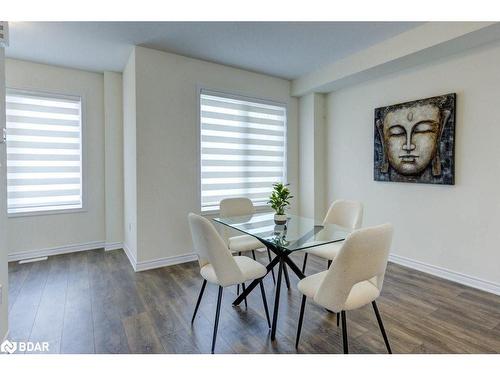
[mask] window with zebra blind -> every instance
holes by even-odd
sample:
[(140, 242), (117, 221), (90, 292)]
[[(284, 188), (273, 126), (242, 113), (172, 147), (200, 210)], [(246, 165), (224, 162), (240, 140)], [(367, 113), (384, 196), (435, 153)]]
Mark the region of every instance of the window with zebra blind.
[(220, 201), (225, 198), (234, 197), (249, 197), (256, 207), (266, 205), (274, 183), (286, 181), (286, 105), (206, 90), (201, 90), (200, 99), (201, 149), (201, 212), (218, 211)]
[(18, 215), (79, 209), (83, 208), (82, 187), (82, 106), (80, 97), (65, 96), (8, 89), (6, 95), (7, 160), (7, 206), (9, 215)]

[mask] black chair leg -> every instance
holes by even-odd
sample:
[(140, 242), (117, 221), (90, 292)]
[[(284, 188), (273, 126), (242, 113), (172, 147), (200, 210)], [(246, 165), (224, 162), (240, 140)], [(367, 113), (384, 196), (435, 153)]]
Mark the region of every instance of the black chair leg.
[(338, 326), (339, 328), (340, 318), (340, 313), (336, 313), (337, 328)]
[(256, 260), (256, 257), (255, 250), (252, 250), (252, 254), (253, 260)]
[(211, 352), (213, 355), (214, 351), (216, 342), (218, 326), (219, 321), (221, 304), (222, 298), (223, 287), (219, 286), (218, 296), (216, 312), (215, 319), (214, 327), (212, 345)]
[(270, 317), (268, 308), (267, 299), (265, 292), (264, 286), (262, 281), (261, 279), (259, 283), (260, 285), (261, 293), (264, 307), (267, 321), (268, 325), (269, 330), (271, 327)]
[(343, 343), (343, 346), (344, 354), (348, 354), (348, 345), (347, 330), (347, 326), (345, 310), (341, 312), (342, 324)]
[(295, 347), (298, 348), (299, 341), (301, 332), (304, 314), (305, 307), (306, 301), (306, 297), (307, 296), (303, 295), (300, 312), (298, 324), (297, 334), (296, 337), (296, 342)]
[[(275, 274), (274, 272), (274, 268), (271, 269), (271, 271), (274, 285), (275, 284), (276, 284)], [(270, 248), (267, 248), (268, 258), (270, 263), (272, 260), (271, 253), (269, 249)]]
[(290, 289), (290, 283), (289, 276), (286, 263), (283, 264), (284, 268), (283, 266), (283, 271), (287, 287), (287, 289)]
[[(240, 287), (239, 283), (238, 285), (237, 283), (237, 294), (239, 297), (240, 292), (239, 294)], [(240, 252), (238, 252), (238, 256), (241, 256), (242, 253)]]
[[(242, 292), (244, 293), (246, 289), (245, 283), (242, 283)], [(246, 296), (244, 300), (245, 304), (245, 308), (248, 308), (247, 301), (247, 299)]]
[(304, 256), (303, 264), (302, 269), (302, 273), (305, 274), (306, 267), (308, 255), (307, 251)]
[(194, 321), (203, 295), (207, 282), (207, 280), (204, 280), (199, 294), (194, 312), (192, 318), (191, 323), (192, 325)]
[(375, 301), (373, 301), (372, 304), (379, 326), (388, 352), (390, 354), (392, 354), (392, 352), (387, 335), (386, 334), (385, 330), (379, 311)]

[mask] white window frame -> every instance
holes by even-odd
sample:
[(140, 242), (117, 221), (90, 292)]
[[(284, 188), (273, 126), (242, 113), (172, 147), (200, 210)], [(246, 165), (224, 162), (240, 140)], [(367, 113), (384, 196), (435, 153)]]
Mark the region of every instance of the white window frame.
[[(247, 100), (259, 103), (277, 106), (281, 106), (285, 108), (284, 144), (284, 160), (283, 183), (288, 185), (288, 129), (289, 109), (287, 103), (265, 98), (259, 98), (240, 92), (217, 89), (199, 84), (196, 86), (197, 114), (197, 185), (197, 205), (199, 212), (202, 216), (214, 216), (219, 214), (220, 209), (202, 211), (201, 164), (201, 95), (203, 91), (228, 97), (232, 97), (237, 100)], [(266, 204), (264, 205), (255, 205), (254, 207), (256, 212), (269, 212), (273, 210)]]
[[(42, 210), (29, 212), (11, 213), (8, 212), (8, 206), (6, 203), (7, 217), (12, 219), (26, 217), (67, 214), (83, 213), (88, 211), (87, 204), (87, 163), (86, 140), (86, 94), (75, 94), (53, 90), (48, 91), (30, 88), (10, 87), (6, 87), (6, 93), (9, 91), (14, 91), (34, 96), (51, 96), (57, 98), (74, 100), (79, 98), (81, 106), (80, 127), (81, 161), (80, 160), (81, 175), (81, 180), (82, 208), (65, 208), (54, 210)], [(8, 168), (8, 162), (6, 158), (6, 165)]]

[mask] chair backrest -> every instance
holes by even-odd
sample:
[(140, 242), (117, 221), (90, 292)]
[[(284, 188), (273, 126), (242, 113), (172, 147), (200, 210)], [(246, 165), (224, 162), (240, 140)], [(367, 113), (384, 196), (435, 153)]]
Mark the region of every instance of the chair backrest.
[(188, 217), (193, 243), (196, 254), (197, 252), (200, 268), (208, 264), (212, 265), (213, 268), (220, 285), (224, 286), (231, 285), (242, 279), (242, 275), (241, 271), (223, 240), (210, 221), (205, 218), (190, 212)]
[[(250, 215), (254, 214), (255, 210), (252, 202), (249, 198), (243, 197), (239, 197), (235, 198), (227, 198), (220, 201), (220, 217), (243, 216)], [(224, 226), (221, 233), (226, 241), (227, 242), (230, 236), (236, 234), (235, 231), (225, 226)]]
[(220, 217), (239, 216), (250, 215), (254, 213), (254, 207), (252, 202), (249, 198), (243, 197), (236, 198), (227, 198), (220, 201)]
[(363, 206), (360, 202), (356, 201), (342, 200), (337, 200), (332, 203), (324, 219), (323, 224), (335, 224), (346, 228), (353, 229), (358, 229), (362, 226), (363, 212)]
[(370, 281), (380, 292), (382, 289), (383, 281), (387, 264), (393, 233), (393, 228), (391, 224), (385, 224), (361, 229), (353, 232), (347, 237), (337, 256), (336, 256), (316, 294), (313, 299), (321, 305), (330, 309), (335, 312), (342, 311), (345, 303), (353, 286), (358, 283), (364, 281)]

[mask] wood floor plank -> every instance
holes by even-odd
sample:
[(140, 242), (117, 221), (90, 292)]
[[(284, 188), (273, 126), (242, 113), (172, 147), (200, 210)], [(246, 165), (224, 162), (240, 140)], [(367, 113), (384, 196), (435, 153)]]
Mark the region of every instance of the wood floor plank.
[(159, 338), (164, 348), (166, 354), (201, 354), (202, 352), (199, 348), (197, 341), (195, 337), (185, 330), (180, 331), (176, 331)]
[(58, 353), (63, 328), (67, 289), (68, 285), (69, 265), (70, 255), (61, 255), (63, 256), (50, 257), (48, 263), (50, 266), (47, 279), (30, 337), (30, 341), (35, 342), (50, 342), (50, 349), (52, 353)]
[(49, 353), (56, 354), (60, 352), (60, 340), (62, 331), (64, 315), (67, 283), (67, 276), (68, 274), (66, 270), (68, 258), (57, 257), (47, 260), (50, 267), (48, 271), (48, 277), (45, 285), (29, 339), (32, 342), (49, 342)]
[(95, 353), (94, 334), (92, 308), (92, 300), (90, 286), (88, 262), (87, 255), (81, 251), (70, 258), (69, 268), (68, 285), (63, 328), (61, 343), (61, 353), (76, 353), (83, 354)]
[(144, 312), (122, 319), (131, 352), (141, 354), (160, 354), (166, 352), (157, 336), (151, 320), (147, 312)]
[(91, 293), (94, 336), (95, 349), (96, 353), (103, 353), (107, 354), (120, 353), (130, 353), (127, 339), (120, 315), (120, 310), (117, 306), (117, 300), (111, 275), (106, 265), (105, 256), (107, 255), (101, 250), (87, 252)]
[[(70, 353), (210, 353), (218, 287), (208, 284), (195, 322), (191, 325), (191, 317), (202, 282), (197, 262), (193, 262), (136, 273), (122, 250), (110, 251), (96, 250), (49, 258), (48, 262), (9, 265), (11, 280), (9, 295), (11, 302), (9, 315), (11, 338), (25, 341), (29, 338), (49, 340), (54, 352)], [(383, 291), (377, 302), (394, 353), (500, 353), (500, 297), (394, 264), (389, 263)], [(236, 287), (224, 288), (216, 353), (342, 353), (342, 331), (336, 324), (336, 316), (308, 300), (299, 349), (294, 348), (301, 296), (296, 287), (298, 279), (291, 274), (291, 289), (287, 290), (283, 282), (280, 299), (279, 322), (275, 341), (271, 341), (265, 317), (259, 287), (248, 296), (248, 307), (231, 305), (236, 296)], [(347, 313), (350, 353), (387, 353), (371, 305)], [(324, 260), (309, 256), (306, 274), (310, 275), (327, 269)], [(272, 310), (276, 286), (269, 274), (264, 280), (268, 303)], [(303, 254), (295, 254), (291, 257), (298, 265), (302, 266)], [(258, 253), (258, 261), (267, 264), (267, 254)]]
[[(50, 264), (46, 261), (33, 263), (29, 266), (30, 270), (9, 313), (9, 337), (13, 340), (20, 341), (24, 341), (28, 340), (31, 334), (38, 309), (46, 283), (49, 274)], [(14, 290), (17, 288), (14, 285)]]
[(165, 285), (161, 275), (157, 272), (142, 272), (137, 275), (137, 286), (138, 292), (141, 297), (160, 336), (165, 336), (179, 330), (188, 329), (187, 319), (177, 312), (174, 306), (176, 302), (177, 295), (171, 292), (171, 286)]
[(33, 263), (29, 263), (21, 266), (18, 262), (12, 262), (9, 266), (8, 279), (9, 277), (9, 311), (11, 310), (16, 300), (33, 265)]

